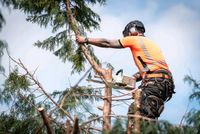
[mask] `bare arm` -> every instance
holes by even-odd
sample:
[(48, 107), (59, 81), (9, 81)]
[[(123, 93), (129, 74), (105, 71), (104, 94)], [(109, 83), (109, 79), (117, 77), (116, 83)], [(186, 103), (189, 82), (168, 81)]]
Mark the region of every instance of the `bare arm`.
[(102, 38), (88, 38), (80, 36), (77, 36), (76, 39), (77, 42), (80, 43), (86, 43), (91, 44), (95, 46), (107, 48), (123, 48), (123, 47), (119, 42), (119, 40), (110, 40)]

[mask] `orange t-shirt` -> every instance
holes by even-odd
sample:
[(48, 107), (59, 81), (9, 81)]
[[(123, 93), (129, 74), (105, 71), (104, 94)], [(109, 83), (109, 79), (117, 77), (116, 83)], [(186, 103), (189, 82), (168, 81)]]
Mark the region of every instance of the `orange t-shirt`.
[(134, 61), (140, 72), (142, 76), (145, 74), (146, 70), (146, 68), (144, 68), (141, 62), (138, 57), (139, 55), (143, 61), (147, 66), (150, 70), (150, 71), (154, 71), (160, 69), (164, 69), (168, 70), (168, 66), (165, 61), (164, 58), (164, 57), (159, 47), (154, 43), (146, 37), (142, 36), (128, 36), (126, 37), (119, 40), (119, 41), (123, 47), (129, 47), (132, 53)]

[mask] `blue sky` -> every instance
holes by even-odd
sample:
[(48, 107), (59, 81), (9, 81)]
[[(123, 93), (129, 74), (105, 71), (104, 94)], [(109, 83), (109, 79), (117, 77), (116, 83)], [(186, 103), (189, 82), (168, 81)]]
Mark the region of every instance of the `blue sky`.
[[(92, 6), (92, 9), (96, 11), (100, 16), (102, 20), (100, 24), (101, 30), (88, 33), (88, 37), (102, 37), (116, 39), (123, 37), (121, 33), (124, 27), (129, 21), (137, 19), (143, 21), (146, 28), (146, 35), (160, 46), (165, 56), (167, 62), (174, 76), (176, 88), (176, 93), (170, 101), (165, 104), (165, 109), (160, 118), (161, 119), (167, 120), (175, 124), (179, 124), (182, 117), (185, 112), (188, 102), (188, 97), (191, 92), (191, 87), (187, 84), (183, 82), (184, 75), (191, 73), (195, 79), (200, 80), (200, 72), (199, 68), (200, 64), (199, 60), (200, 56), (199, 49), (200, 51), (200, 14), (199, 16), (200, 8), (200, 1), (198, 0), (150, 0), (109, 0), (105, 6)], [(11, 55), (15, 58), (20, 58), (31, 71), (39, 67), (37, 73), (37, 77), (46, 89), (50, 92), (54, 90), (64, 90), (67, 86), (75, 84), (79, 76), (78, 74), (71, 76), (70, 72), (71, 68), (70, 63), (62, 63), (59, 59), (49, 52), (37, 48), (32, 45), (35, 41), (45, 39), (51, 35), (51, 30), (47, 29), (41, 28), (35, 24), (32, 24), (25, 21), (25, 16), (20, 11), (12, 11), (10, 14), (7, 10), (3, 10), (7, 23), (0, 34), (0, 38), (8, 42)], [(119, 50), (99, 48), (95, 47), (95, 52), (102, 62), (110, 62), (117, 70), (123, 68), (126, 75), (131, 75), (138, 71), (134, 65), (130, 51), (127, 49)], [(120, 108), (120, 113), (125, 114), (127, 113), (127, 106)], [(6, 65), (8, 65), (6, 56), (2, 62)], [(189, 107), (191, 108), (195, 106), (197, 104), (195, 103)], [(85, 81), (82, 85), (88, 85)]]

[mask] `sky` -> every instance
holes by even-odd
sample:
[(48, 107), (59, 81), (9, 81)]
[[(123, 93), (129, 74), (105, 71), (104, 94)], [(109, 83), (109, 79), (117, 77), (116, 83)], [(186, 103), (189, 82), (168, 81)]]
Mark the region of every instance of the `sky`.
[[(199, 68), (200, 64), (199, 60), (200, 56), (199, 49), (200, 51), (200, 14), (199, 16), (200, 8), (200, 1), (198, 0), (149, 0), (108, 0), (106, 5), (102, 6), (95, 5), (90, 7), (101, 17), (100, 30), (93, 31), (87, 34), (88, 37), (100, 37), (112, 39), (117, 39), (122, 38), (122, 31), (127, 23), (133, 20), (139, 20), (144, 23), (146, 30), (145, 35), (159, 45), (165, 57), (174, 78), (176, 88), (175, 89), (176, 93), (170, 101), (165, 104), (165, 108), (160, 118), (160, 119), (167, 120), (174, 124), (179, 124), (187, 108), (189, 95), (192, 93), (192, 87), (183, 81), (184, 75), (191, 74), (195, 79), (200, 80), (200, 72)], [(75, 84), (81, 74), (77, 74), (71, 75), (71, 63), (64, 63), (50, 52), (34, 47), (32, 44), (38, 40), (43, 40), (52, 35), (51, 29), (42, 28), (35, 24), (26, 21), (26, 16), (20, 11), (10, 11), (3, 9), (2, 11), (6, 20), (6, 24), (0, 34), (0, 39), (6, 40), (9, 46), (10, 55), (16, 59), (21, 59), (26, 66), (31, 70), (34, 70), (38, 67), (36, 75), (38, 79), (49, 92), (56, 90), (64, 90), (67, 86)], [(95, 53), (99, 58), (101, 62), (109, 62), (114, 66), (116, 70), (123, 68), (124, 74), (131, 75), (138, 71), (135, 66), (129, 49), (120, 49), (120, 50), (100, 48), (94, 47)], [(199, 108), (196, 102), (191, 103), (189, 108)], [(8, 59), (5, 55), (2, 63), (6, 66), (8, 65)], [(120, 112), (126, 115), (127, 111), (127, 107), (123, 107)], [(88, 85), (85, 81), (82, 85)], [(87, 65), (86, 69), (90, 67)]]

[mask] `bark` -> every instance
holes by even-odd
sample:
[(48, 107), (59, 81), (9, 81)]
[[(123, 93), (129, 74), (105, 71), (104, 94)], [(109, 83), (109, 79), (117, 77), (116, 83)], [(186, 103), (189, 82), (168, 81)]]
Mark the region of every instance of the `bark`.
[(75, 117), (74, 124), (72, 132), (72, 134), (80, 134), (79, 123), (78, 124), (78, 119), (79, 118)]
[(67, 120), (65, 125), (66, 127), (66, 134), (71, 134), (72, 130), (72, 126), (70, 122), (70, 120)]
[[(111, 116), (110, 118), (111, 113), (112, 97), (111, 98), (112, 94), (112, 89), (111, 85), (106, 85), (104, 92), (104, 97), (105, 97), (104, 101), (103, 112), (103, 132), (108, 133), (110, 130), (111, 132)], [(112, 70), (110, 69), (106, 70), (105, 69), (105, 73), (104, 75), (105, 79), (107, 82), (111, 82), (112, 80)]]
[[(141, 106), (141, 89), (137, 89), (139, 90), (136, 90), (134, 98), (135, 100), (135, 106), (134, 106), (136, 111), (135, 115), (138, 116), (140, 116), (140, 110), (139, 110)], [(134, 125), (133, 132), (134, 130), (134, 133), (138, 134), (136, 133), (140, 133), (140, 118), (135, 117), (134, 120), (135, 124)]]
[(49, 134), (53, 134), (53, 130), (52, 129), (48, 118), (45, 112), (44, 111), (44, 107), (43, 109), (42, 107), (37, 110), (39, 111), (41, 115), (45, 126), (46, 126), (47, 132)]

